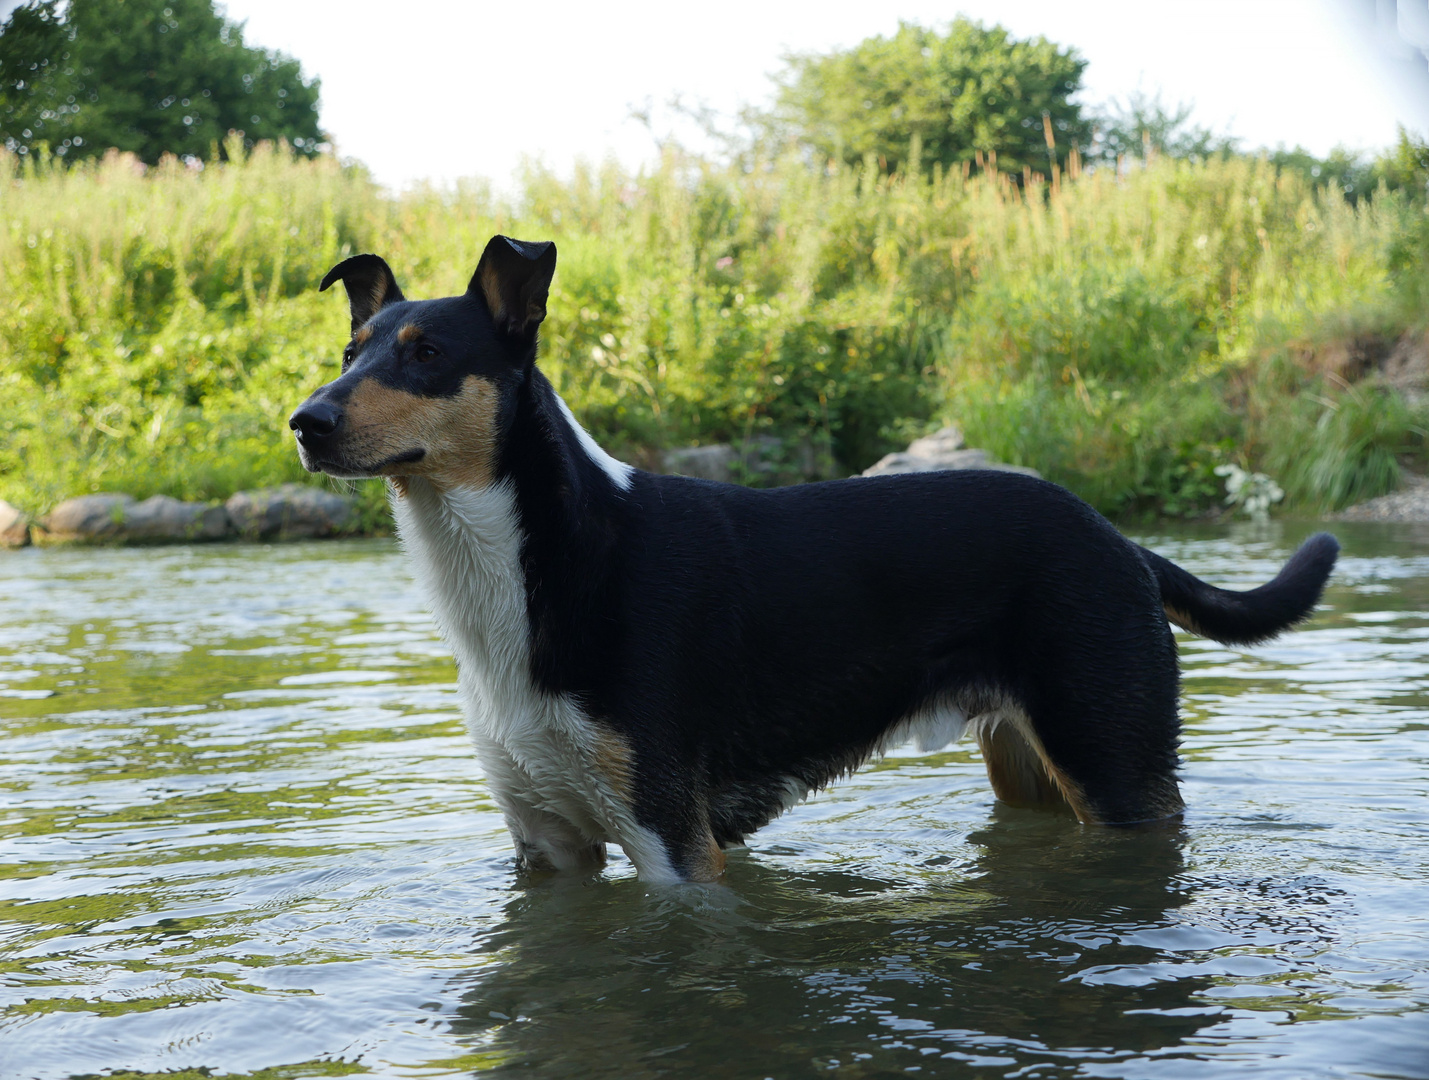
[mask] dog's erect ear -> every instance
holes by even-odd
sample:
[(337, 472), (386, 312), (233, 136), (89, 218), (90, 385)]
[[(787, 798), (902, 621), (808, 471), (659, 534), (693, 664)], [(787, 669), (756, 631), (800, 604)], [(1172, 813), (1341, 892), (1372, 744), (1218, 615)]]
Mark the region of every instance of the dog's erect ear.
[(406, 300), (387, 263), (380, 257), (370, 254), (361, 254), (347, 259), (333, 267), (322, 280), (319, 291), (326, 291), (336, 280), (342, 280), (349, 298), (352, 326), (354, 332), (386, 305)]
[(555, 269), (557, 253), (554, 242), (524, 242), (497, 235), (489, 241), (468, 287), (468, 294), (484, 301), (499, 330), (518, 338), (531, 338), (545, 315), (549, 288)]

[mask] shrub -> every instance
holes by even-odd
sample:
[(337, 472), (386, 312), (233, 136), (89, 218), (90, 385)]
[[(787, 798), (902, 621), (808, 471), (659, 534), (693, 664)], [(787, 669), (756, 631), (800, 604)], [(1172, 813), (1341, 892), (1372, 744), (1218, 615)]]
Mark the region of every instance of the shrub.
[[(1297, 344), (1369, 322), (1389, 336), (1421, 319), (1427, 230), (1422, 196), (1385, 190), (1353, 206), (1261, 161), (1237, 158), (1065, 176), (1051, 186), (959, 171), (885, 175), (877, 167), (812, 169), (794, 155), (744, 170), (671, 154), (647, 173), (584, 167), (565, 179), (532, 169), (511, 201), (480, 185), (386, 196), (355, 166), (232, 145), (227, 159), (196, 170), (168, 159), (150, 170), (123, 156), (68, 167), (0, 155), (0, 496), (34, 513), (69, 495), (104, 489), (215, 500), (242, 488), (301, 478), (285, 417), (310, 389), (333, 376), (347, 328), (346, 304), (314, 287), (329, 265), (358, 250), (383, 253), (410, 296), (460, 293), (491, 233), (556, 239), (562, 252), (543, 338), (542, 364), (581, 420), (618, 452), (643, 460), (660, 447), (770, 435), (834, 450), (840, 470), (853, 471), (948, 418), (1002, 459), (1034, 466), (1112, 514), (1194, 513), (1220, 503), (1219, 464), (1269, 472), (1302, 508), (1330, 507), (1394, 483), (1397, 454), (1423, 455), (1417, 413), (1385, 389), (1338, 390), (1295, 359)], [(368, 484), (362, 495), (375, 508), (381, 491)]]

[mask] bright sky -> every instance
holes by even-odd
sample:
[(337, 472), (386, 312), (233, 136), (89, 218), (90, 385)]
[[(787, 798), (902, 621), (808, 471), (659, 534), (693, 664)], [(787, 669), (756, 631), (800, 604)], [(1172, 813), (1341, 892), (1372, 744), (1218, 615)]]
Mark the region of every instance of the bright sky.
[(1429, 63), (1408, 41), (1429, 49), (1429, 0), (883, 0), (726, 0), (711, 4), (648, 0), (522, 2), (518, 0), (226, 0), (229, 17), (247, 22), (246, 41), (289, 52), (322, 81), (322, 120), (342, 154), (362, 159), (389, 186), (482, 175), (504, 186), (523, 156), (538, 157), (562, 171), (580, 156), (597, 160), (611, 153), (633, 165), (653, 155), (652, 135), (630, 116), (633, 108), (664, 105), (675, 96), (731, 113), (742, 104), (765, 102), (782, 54), (849, 46), (870, 35), (892, 33), (901, 19), (939, 25), (959, 13), (1077, 48), (1088, 61), (1083, 100), (1094, 104), (1138, 90), (1162, 93), (1165, 103), (1195, 102), (1197, 122), (1242, 137), (1248, 146), (1300, 144), (1321, 155), (1337, 145), (1374, 150), (1395, 141), (1397, 123), (1429, 134)]

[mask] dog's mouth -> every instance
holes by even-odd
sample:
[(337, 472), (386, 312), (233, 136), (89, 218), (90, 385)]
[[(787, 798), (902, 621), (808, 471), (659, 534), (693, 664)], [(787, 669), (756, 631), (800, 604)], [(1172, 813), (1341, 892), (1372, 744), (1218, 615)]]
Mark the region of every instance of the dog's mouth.
[(402, 465), (414, 464), (423, 460), (426, 456), (425, 448), (414, 448), (391, 455), (374, 463), (355, 463), (342, 458), (321, 458), (311, 454), (300, 445), (300, 457), (306, 470), (310, 472), (321, 472), (337, 478), (358, 479), (401, 474), (388, 471)]

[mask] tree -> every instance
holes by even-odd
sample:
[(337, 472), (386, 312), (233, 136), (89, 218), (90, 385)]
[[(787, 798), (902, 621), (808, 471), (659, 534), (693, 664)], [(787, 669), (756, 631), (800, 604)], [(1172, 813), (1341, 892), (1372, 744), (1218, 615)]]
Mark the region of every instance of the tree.
[[(1092, 130), (1070, 99), (1079, 87), (1085, 64), (1073, 49), (1062, 49), (1042, 37), (1018, 41), (1003, 28), (957, 18), (945, 33), (905, 22), (892, 37), (872, 37), (846, 51), (789, 57), (777, 96), (774, 121), (816, 153), (853, 163), (873, 154), (891, 171), (905, 164), (913, 136), (921, 140), (921, 162), (953, 167), (993, 152), (999, 168), (1017, 173), (1025, 167), (1045, 172), (1053, 159), (1062, 162), (1075, 143), (1088, 144)], [(1047, 124), (1056, 143), (1048, 148)]]
[(248, 146), (261, 139), (286, 139), (301, 153), (316, 154), (324, 138), (318, 124), (318, 79), (305, 80), (297, 60), (243, 43), (242, 28), (217, 13), (211, 0), (72, 0), (62, 9), (57, 0), (33, 0), (16, 9), (0, 30), (0, 138), (13, 153), (32, 154), (41, 142), (66, 158), (95, 155), (115, 146), (153, 164), (165, 153), (204, 158), (233, 131), (241, 132)]
[(1372, 167), (1373, 180), (1377, 183), (1381, 181), (1391, 190), (1409, 190), (1421, 195), (1429, 191), (1429, 142), (1422, 137), (1410, 132), (1401, 125), (1397, 144), (1377, 156)]
[(1429, 142), (1401, 127), (1397, 144), (1371, 157), (1343, 147), (1334, 148), (1323, 159), (1298, 146), (1288, 150), (1282, 146), (1266, 153), (1269, 161), (1282, 171), (1298, 173), (1309, 182), (1342, 192), (1347, 201), (1357, 203), (1361, 198), (1372, 197), (1381, 184), (1389, 191), (1410, 191), (1422, 199), (1429, 190)]
[(1145, 158), (1150, 153), (1180, 159), (1201, 160), (1216, 156), (1225, 157), (1235, 153), (1238, 140), (1228, 135), (1217, 135), (1208, 128), (1189, 123), (1194, 106), (1182, 102), (1174, 110), (1164, 107), (1159, 93), (1153, 97), (1134, 91), (1123, 105), (1114, 99), (1094, 121), (1094, 142), (1086, 156), (1112, 162), (1121, 157)]

